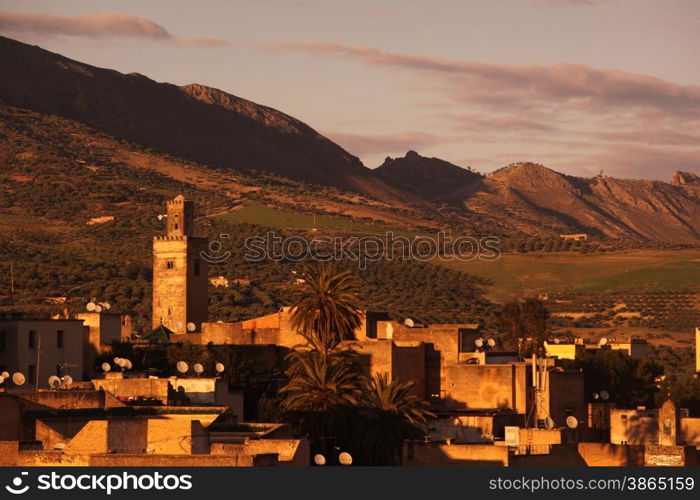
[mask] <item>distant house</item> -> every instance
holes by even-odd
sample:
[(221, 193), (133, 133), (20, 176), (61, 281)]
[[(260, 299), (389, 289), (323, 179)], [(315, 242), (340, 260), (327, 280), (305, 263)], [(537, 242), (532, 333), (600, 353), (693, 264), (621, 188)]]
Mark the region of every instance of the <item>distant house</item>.
[(575, 234), (561, 234), (559, 235), (561, 240), (568, 241), (584, 241), (588, 239), (588, 235), (585, 233), (577, 233)]
[(103, 216), (91, 218), (87, 223), (87, 225), (95, 225), (104, 223), (112, 221), (114, 221), (115, 217), (110, 215), (111, 216)]
[(221, 287), (228, 288), (229, 286), (229, 280), (223, 276), (220, 275), (220, 276), (209, 278), (209, 283), (215, 287)]

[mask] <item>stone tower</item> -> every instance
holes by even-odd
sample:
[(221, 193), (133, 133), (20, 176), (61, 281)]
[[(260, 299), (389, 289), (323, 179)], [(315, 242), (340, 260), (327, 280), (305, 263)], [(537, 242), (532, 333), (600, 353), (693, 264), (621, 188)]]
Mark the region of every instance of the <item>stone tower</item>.
[(152, 324), (154, 329), (162, 325), (177, 334), (188, 333), (187, 324), (192, 323), (196, 326), (190, 333), (201, 331), (201, 323), (207, 321), (208, 311), (208, 262), (201, 257), (200, 252), (206, 252), (206, 239), (194, 236), (194, 203), (179, 194), (175, 199), (167, 202), (166, 236), (155, 236), (153, 242), (153, 275)]

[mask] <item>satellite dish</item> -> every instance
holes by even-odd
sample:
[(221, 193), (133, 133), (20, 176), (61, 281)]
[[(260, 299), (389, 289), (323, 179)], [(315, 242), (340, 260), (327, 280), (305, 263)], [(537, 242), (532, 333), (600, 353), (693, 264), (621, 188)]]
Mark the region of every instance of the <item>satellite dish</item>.
[(415, 323), (413, 319), (409, 318), (406, 318), (404, 321), (404, 325), (410, 328), (414, 327)]
[(491, 338), (489, 338), (487, 342), (488, 346), (490, 347), (494, 347), (496, 344), (495, 339)]
[(184, 374), (185, 373), (188, 371), (189, 367), (187, 363), (183, 361), (179, 361), (176, 365), (176, 367), (177, 371)]
[(94, 312), (100, 313), (104, 310), (103, 309), (102, 305), (98, 304), (96, 304), (94, 310)]
[(105, 362), (106, 363), (102, 363), (101, 367), (104, 372), (108, 372), (111, 370), (111, 366), (109, 363)]
[(547, 429), (552, 429), (555, 427), (555, 423), (551, 417), (551, 416), (548, 415), (545, 420), (545, 424)]
[(127, 359), (125, 360), (125, 364), (123, 368), (128, 369), (126, 370), (131, 370), (133, 366), (131, 361)]
[(0, 384), (4, 383), (5, 379), (0, 373)]
[(94, 312), (96, 307), (96, 304), (93, 302), (89, 302), (86, 307), (89, 312)]
[(326, 460), (325, 457), (321, 454), (316, 454), (314, 457), (314, 463), (318, 466), (323, 466), (326, 464)]
[(196, 326), (194, 323), (190, 322), (188, 322), (186, 326), (188, 332), (193, 332), (196, 330)]
[(26, 381), (26, 379), (24, 375), (20, 372), (15, 372), (12, 376), (12, 380), (15, 385), (19, 386), (23, 385)]
[(61, 381), (59, 377), (55, 375), (53, 375), (48, 378), (48, 383), (49, 387), (56, 389), (60, 388), (61, 382)]
[(608, 339), (606, 337), (602, 337), (599, 341), (599, 345), (602, 346), (606, 345), (608, 343)]
[(161, 221), (165, 218), (167, 218), (167, 215), (165, 214), (159, 214), (157, 217), (158, 220)]
[(101, 304), (104, 310), (109, 311), (111, 309), (111, 305), (109, 302), (108, 302), (101, 303)]
[(606, 401), (608, 400), (610, 396), (608, 392), (605, 390), (601, 390), (600, 392), (600, 396), (602, 400)]
[(6, 379), (10, 378), (10, 376), (9, 372), (5, 371), (3, 371), (2, 374), (1, 374), (4, 379)]
[(66, 388), (71, 386), (73, 382), (73, 380), (71, 376), (70, 375), (66, 375), (60, 379)]
[(553, 341), (554, 344), (558, 344), (560, 343), (560, 339), (557, 337), (558, 338), (554, 338)]
[(224, 372), (225, 368), (225, 367), (222, 363), (218, 362), (215, 364), (215, 368), (218, 374)]
[(117, 364), (121, 369), (125, 368), (128, 361), (126, 358), (119, 358), (118, 362), (117, 360)]
[(339, 455), (339, 461), (341, 465), (348, 466), (352, 464), (352, 456), (347, 452), (341, 452)]
[(594, 400), (598, 400), (599, 398), (600, 397), (598, 393), (594, 393), (592, 396)]
[(578, 425), (578, 421), (576, 417), (572, 415), (571, 415), (566, 418), (566, 424), (568, 428), (575, 429)]
[(58, 451), (63, 452), (66, 446), (66, 444), (62, 442), (59, 442), (55, 444), (53, 448), (53, 451)]
[(115, 357), (113, 360), (114, 364), (120, 365), (119, 364), (120, 359), (119, 357)]
[(199, 363), (195, 363), (193, 366), (194, 371), (199, 375), (200, 374), (204, 371), (203, 365)]
[(484, 342), (482, 338), (478, 338), (475, 340), (475, 344), (477, 348), (481, 348), (482, 347)]

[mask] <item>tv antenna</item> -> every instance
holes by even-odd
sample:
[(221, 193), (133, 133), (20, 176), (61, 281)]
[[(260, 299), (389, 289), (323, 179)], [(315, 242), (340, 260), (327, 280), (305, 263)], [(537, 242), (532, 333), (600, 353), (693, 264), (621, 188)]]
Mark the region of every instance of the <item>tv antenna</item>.
[(12, 380), (15, 385), (18, 386), (22, 386), (26, 381), (25, 375), (20, 372), (15, 372), (12, 376)]
[(183, 374), (188, 373), (186, 372), (190, 369), (189, 368), (188, 364), (184, 361), (178, 361), (176, 365), (176, 367), (177, 371)]
[(59, 389), (61, 385), (61, 380), (58, 376), (54, 375), (51, 375), (48, 379), (48, 384), (50, 388), (55, 389)]
[(186, 326), (188, 332), (194, 332), (196, 329), (196, 325), (192, 322), (188, 322)]
[(572, 429), (576, 429), (579, 423), (577, 418), (573, 415), (569, 415), (566, 419), (566, 426)]
[(69, 388), (73, 383), (73, 380), (71, 376), (69, 375), (65, 375), (60, 379), (62, 383), (65, 388)]
[(197, 375), (198, 377), (204, 370), (203, 365), (199, 363), (195, 363), (193, 366), (193, 369)]
[(218, 374), (223, 373), (225, 369), (225, 367), (223, 363), (217, 362), (215, 365), (215, 369)]
[(106, 373), (111, 371), (111, 366), (109, 363), (105, 362), (101, 364), (101, 366), (102, 370)]
[(409, 328), (413, 328), (415, 325), (415, 323), (413, 319), (411, 318), (406, 318), (404, 321), (404, 325)]

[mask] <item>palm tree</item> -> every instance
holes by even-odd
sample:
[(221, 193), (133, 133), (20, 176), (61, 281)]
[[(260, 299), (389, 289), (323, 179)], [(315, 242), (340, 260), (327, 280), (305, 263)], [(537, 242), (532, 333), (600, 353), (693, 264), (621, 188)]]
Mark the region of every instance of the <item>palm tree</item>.
[(313, 447), (329, 456), (328, 442), (331, 438), (337, 442), (344, 441), (349, 429), (348, 425), (350, 421), (349, 415), (361, 401), (362, 391), (358, 383), (359, 368), (352, 355), (353, 351), (334, 351), (323, 355), (315, 350), (294, 350), (288, 356), (290, 365), (286, 373), (290, 381), (279, 391), (283, 395), (282, 408), (286, 414), (287, 420), (294, 423), (298, 431), (309, 438)]
[(424, 435), (427, 429), (427, 420), (435, 416), (427, 410), (429, 404), (410, 393), (415, 383), (411, 382), (389, 381), (388, 373), (376, 374), (372, 379), (365, 379), (363, 395), (363, 408), (364, 416), (362, 428), (362, 434), (357, 441), (362, 443), (362, 450), (367, 463), (375, 465), (393, 465), (399, 463), (404, 439), (418, 438)]
[(331, 264), (319, 262), (315, 266), (307, 265), (300, 274), (302, 280), (298, 288), (299, 300), (292, 306), (291, 326), (302, 334), (314, 350), (325, 356), (342, 341), (353, 338), (355, 329), (359, 327), (362, 319), (354, 276), (348, 271), (334, 273)]

